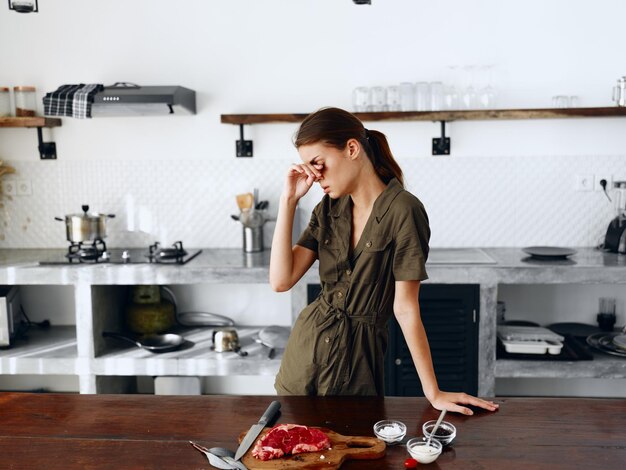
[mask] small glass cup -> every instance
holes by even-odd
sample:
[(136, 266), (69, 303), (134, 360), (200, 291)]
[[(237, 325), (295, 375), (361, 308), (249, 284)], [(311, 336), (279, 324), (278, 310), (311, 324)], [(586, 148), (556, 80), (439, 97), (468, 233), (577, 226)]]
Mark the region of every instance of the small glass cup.
[(557, 95), (552, 97), (552, 103), (554, 108), (568, 108), (570, 104), (570, 101), (568, 96), (562, 95)]
[(570, 96), (569, 97), (569, 107), (573, 108), (577, 108), (580, 107), (580, 100), (578, 96), (576, 95), (572, 95)]
[(431, 109), (431, 93), (430, 84), (427, 82), (417, 82), (415, 85), (415, 102), (417, 111), (427, 111)]
[(440, 442), (444, 446), (449, 445), (453, 441), (456, 436), (456, 428), (453, 424), (446, 421), (442, 421), (434, 436), (432, 434), (432, 430), (436, 424), (436, 420), (426, 421), (422, 426), (422, 430), (425, 437), (434, 439)]
[(370, 103), (370, 93), (368, 87), (358, 87), (353, 90), (353, 107), (356, 112), (366, 112)]
[(413, 84), (409, 82), (404, 82), (399, 85), (400, 91), (400, 103), (401, 111), (415, 111), (414, 89)]
[(426, 437), (411, 438), (407, 443), (407, 449), (412, 458), (413, 458), (422, 464), (426, 464), (434, 462), (438, 458), (442, 451), (442, 445), (438, 440), (434, 439), (430, 440)]
[(386, 91), (384, 87), (379, 86), (375, 86), (370, 89), (370, 104), (368, 108), (371, 111), (376, 112), (380, 112), (384, 110), (386, 103)]
[(397, 86), (388, 86), (386, 92), (386, 111), (401, 111), (400, 92), (400, 88)]
[(396, 420), (382, 420), (374, 424), (373, 429), (376, 437), (391, 445), (398, 443), (405, 437), (407, 429), (405, 424)]
[(442, 82), (437, 81), (430, 83), (430, 110), (437, 111), (442, 110), (444, 106), (444, 87)]
[(14, 86), (15, 114), (16, 117), (34, 117), (36, 114), (36, 88), (32, 86)]

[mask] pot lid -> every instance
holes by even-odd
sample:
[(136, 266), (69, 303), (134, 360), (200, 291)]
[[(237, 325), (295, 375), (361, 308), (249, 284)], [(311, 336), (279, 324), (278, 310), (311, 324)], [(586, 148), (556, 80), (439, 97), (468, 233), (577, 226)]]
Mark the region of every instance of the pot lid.
[(290, 328), (282, 326), (271, 325), (262, 329), (258, 332), (259, 339), (262, 343), (271, 348), (275, 348), (280, 349), (285, 348), (290, 334)]

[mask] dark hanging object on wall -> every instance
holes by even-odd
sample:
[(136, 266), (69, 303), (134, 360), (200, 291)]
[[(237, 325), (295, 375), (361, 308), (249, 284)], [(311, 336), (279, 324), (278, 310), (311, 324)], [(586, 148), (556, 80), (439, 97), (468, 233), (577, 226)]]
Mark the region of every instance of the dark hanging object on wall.
[(21, 13), (27, 13), (38, 12), (38, 0), (8, 0), (9, 5), (9, 9)]

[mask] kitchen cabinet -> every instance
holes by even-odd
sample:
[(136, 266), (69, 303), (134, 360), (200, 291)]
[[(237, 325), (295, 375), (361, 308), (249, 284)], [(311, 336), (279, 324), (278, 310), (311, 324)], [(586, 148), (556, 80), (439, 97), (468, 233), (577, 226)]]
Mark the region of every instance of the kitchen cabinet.
[[(42, 330), (32, 329), (30, 340), (0, 352), (0, 376), (28, 375), (53, 376), (59, 374), (78, 377), (80, 393), (103, 393), (131, 391), (135, 377), (167, 375), (184, 376), (275, 375), (280, 365), (280, 354), (270, 360), (263, 346), (253, 342), (254, 327), (241, 328), (240, 336), (250, 354), (243, 359), (235, 354), (220, 356), (210, 350), (212, 329), (208, 328), (191, 329), (186, 333), (196, 345), (191, 349), (162, 354), (153, 354), (130, 345), (101, 338), (103, 330), (121, 328), (128, 285), (268, 284), (269, 251), (245, 255), (240, 249), (206, 249), (198, 256), (183, 266), (142, 264), (124, 265), (91, 264), (40, 266), (37, 261), (58, 254), (58, 250), (18, 249), (0, 250), (0, 285), (51, 286), (72, 290), (74, 324)], [(519, 248), (483, 248), (493, 260), (492, 264), (454, 264), (455, 256), (447, 257), (445, 249), (432, 248), (428, 271), (430, 278), (423, 286), (443, 285), (452, 292), (458, 284), (478, 286), (478, 295), (474, 295), (474, 305), (478, 306), (476, 323), (478, 347), (477, 356), (477, 373), (478, 395), (494, 396), (496, 377), (584, 377), (626, 379), (626, 359), (596, 353), (593, 361), (568, 362), (496, 360), (496, 311), (499, 287), (507, 285), (581, 285), (606, 285), (621, 289), (626, 283), (626, 256), (581, 248), (570, 263), (524, 263), (524, 255)], [(316, 263), (290, 292), (292, 323), (307, 302), (307, 285), (320, 283)]]

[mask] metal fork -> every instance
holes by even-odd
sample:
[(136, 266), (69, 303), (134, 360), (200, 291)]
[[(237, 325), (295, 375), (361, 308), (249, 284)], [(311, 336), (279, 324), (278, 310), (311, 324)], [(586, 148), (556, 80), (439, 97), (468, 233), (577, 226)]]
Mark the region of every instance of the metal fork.
[(189, 441), (192, 446), (196, 449), (204, 454), (207, 458), (210, 464), (215, 467), (220, 469), (227, 470), (237, 469), (242, 470), (248, 470), (241, 462), (234, 460), (234, 458), (226, 456), (219, 456), (211, 452), (211, 450), (192, 441)]

